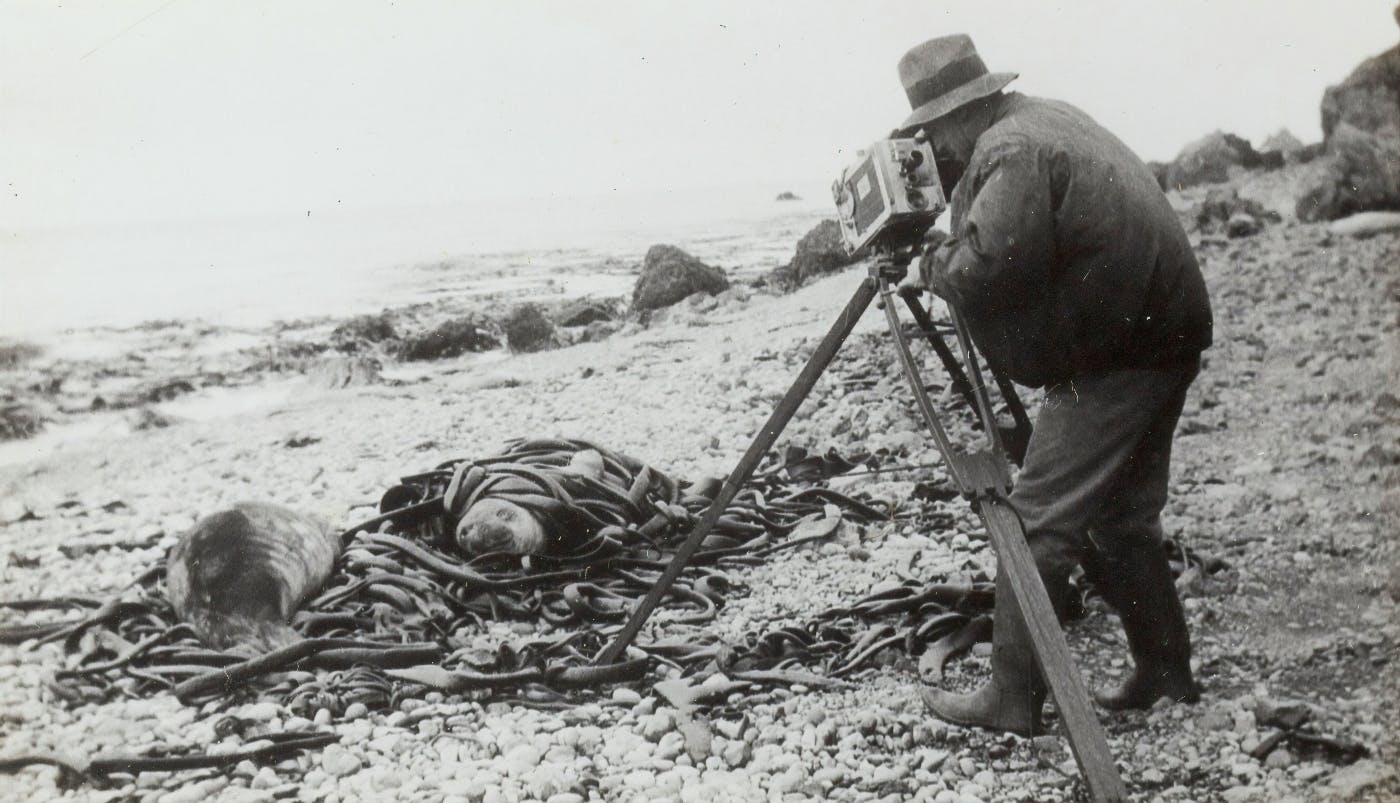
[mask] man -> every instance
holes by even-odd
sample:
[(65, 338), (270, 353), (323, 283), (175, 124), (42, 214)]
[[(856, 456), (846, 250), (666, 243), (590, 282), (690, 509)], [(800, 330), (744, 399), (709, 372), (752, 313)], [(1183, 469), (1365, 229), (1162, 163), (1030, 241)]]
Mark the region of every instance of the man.
[[(1193, 703), (1200, 696), (1191, 672), (1189, 635), (1165, 554), (1159, 515), (1167, 498), (1171, 441), (1186, 393), (1199, 368), (1199, 354), (1211, 341), (1212, 320), (1204, 282), (1185, 233), (1149, 170), (1124, 144), (1072, 105), (1002, 91), (1016, 74), (989, 74), (967, 35), (934, 39), (910, 50), (898, 67), (913, 110), (898, 131), (907, 137), (922, 129), (929, 137), (951, 204), (951, 236), (921, 259), (919, 281), (959, 311), (989, 363), (1021, 385), (1045, 388), (1044, 402), (1012, 498), (1051, 600), (1063, 600), (1071, 569), (1080, 564), (1121, 618), (1136, 668), (1120, 687), (1094, 696), (1107, 709), (1147, 708), (1163, 697)], [(923, 701), (939, 717), (955, 723), (1029, 735), (1040, 730), (1045, 690), (1024, 623), (1016, 613), (1007, 581), (997, 579), (991, 681), (970, 695), (925, 688)]]

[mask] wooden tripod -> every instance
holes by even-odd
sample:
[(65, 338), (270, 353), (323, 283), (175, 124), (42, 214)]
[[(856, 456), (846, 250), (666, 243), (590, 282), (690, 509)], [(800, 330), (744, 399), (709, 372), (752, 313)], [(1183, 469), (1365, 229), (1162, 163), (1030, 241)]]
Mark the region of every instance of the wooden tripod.
[[(927, 313), (915, 298), (904, 299), (948, 369), (957, 389), (973, 404), (989, 441), (985, 449), (965, 453), (954, 448), (925, 390), (895, 307), (894, 284), (903, 279), (906, 269), (892, 260), (876, 260), (848, 303), (754, 439), (690, 535), (614, 639), (595, 659), (598, 664), (616, 663), (700, 547), (706, 536), (776, 441), (872, 301), (880, 297), (902, 369), (953, 483), (980, 513), (998, 558), (999, 571), (1007, 574), (1016, 605), (1030, 633), (1038, 665), (1055, 700), (1088, 790), (1095, 801), (1126, 801), (1126, 789), (1114, 763), (1103, 728), (1094, 713), (1026, 541), (1021, 521), (1006, 499), (1011, 487), (1007, 456), (970, 338), (956, 312), (951, 315), (966, 367), (965, 373), (930, 323)], [(1015, 442), (1023, 449), (1029, 434), (1029, 421), (1008, 382), (995, 376), (1017, 422)]]

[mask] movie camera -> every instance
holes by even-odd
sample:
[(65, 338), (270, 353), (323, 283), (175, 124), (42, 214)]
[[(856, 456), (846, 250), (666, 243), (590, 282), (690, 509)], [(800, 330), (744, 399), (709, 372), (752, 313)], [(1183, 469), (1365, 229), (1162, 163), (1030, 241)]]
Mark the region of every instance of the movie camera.
[(844, 244), (851, 254), (861, 249), (895, 252), (918, 244), (925, 233), (947, 207), (935, 162), (932, 147), (921, 131), (914, 138), (881, 139), (858, 152), (854, 161), (844, 169), (832, 187)]

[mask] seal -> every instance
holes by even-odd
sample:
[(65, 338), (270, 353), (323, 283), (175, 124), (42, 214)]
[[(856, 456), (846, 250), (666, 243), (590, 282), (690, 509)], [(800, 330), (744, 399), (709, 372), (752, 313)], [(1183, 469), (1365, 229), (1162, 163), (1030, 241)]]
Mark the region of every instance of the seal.
[[(455, 541), (466, 554), (502, 553), (524, 555), (539, 554), (545, 551), (550, 541), (545, 522), (528, 508), (510, 499), (488, 496), (483, 496), (471, 505), (460, 518), (455, 529)], [(585, 477), (600, 482), (606, 481), (606, 470), (602, 455), (594, 449), (583, 449), (573, 454), (568, 465), (560, 468), (558, 474)]]
[(288, 624), (302, 602), (326, 583), (343, 548), (338, 534), (318, 519), (268, 503), (242, 502), (202, 519), (175, 544), (167, 558), (166, 595), (176, 613), (208, 646), (255, 654), (291, 644), (301, 638)]

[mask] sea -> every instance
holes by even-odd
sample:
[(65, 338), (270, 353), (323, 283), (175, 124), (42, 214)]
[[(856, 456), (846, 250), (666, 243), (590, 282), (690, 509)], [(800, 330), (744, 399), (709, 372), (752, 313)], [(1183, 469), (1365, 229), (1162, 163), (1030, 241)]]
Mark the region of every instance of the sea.
[[(571, 198), (558, 197), (370, 210), (309, 210), (304, 214), (81, 225), (25, 229), (0, 229), (0, 337), (44, 342), (158, 322), (197, 320), (215, 326), (258, 329), (283, 321), (345, 316), (400, 307), (444, 297), (506, 293), (523, 298), (627, 295), (635, 282), (637, 266), (651, 244), (673, 244), (741, 279), (769, 270), (790, 260), (797, 239), (833, 211), (827, 190), (814, 186), (741, 186), (640, 194), (613, 193)], [(798, 200), (776, 200), (782, 191), (795, 192)]]

